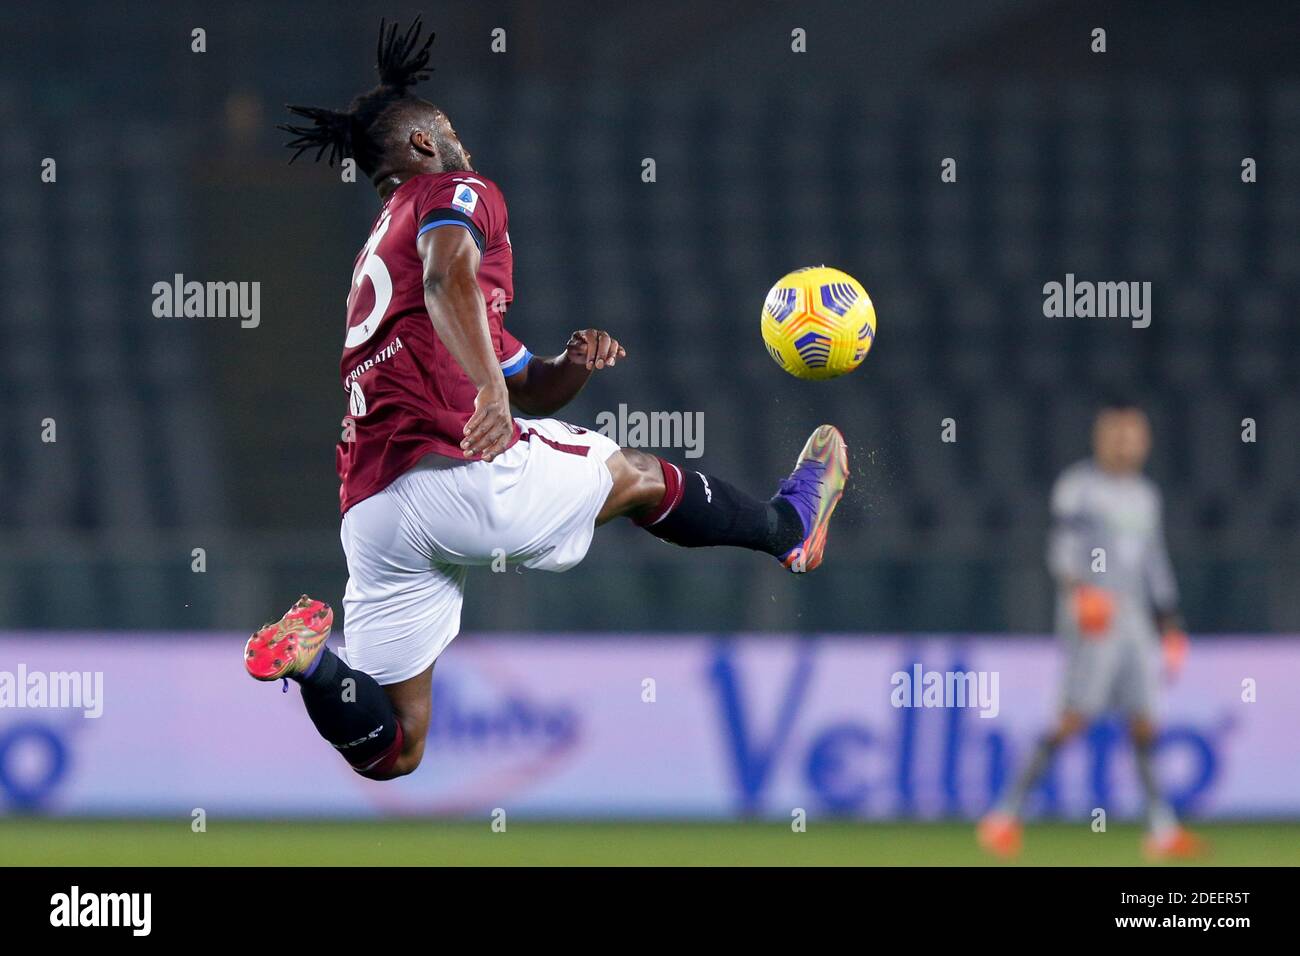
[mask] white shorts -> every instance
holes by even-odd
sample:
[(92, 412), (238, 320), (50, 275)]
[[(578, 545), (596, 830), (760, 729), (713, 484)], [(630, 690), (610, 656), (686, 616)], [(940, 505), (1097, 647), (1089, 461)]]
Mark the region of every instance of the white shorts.
[(613, 485), (606, 461), (619, 447), (606, 436), (552, 419), (516, 419), (522, 430), (520, 441), (491, 462), (462, 462), (433, 453), (378, 493), (355, 504), (344, 516), (340, 533), (350, 575), (344, 597), (345, 660), (383, 685), (412, 678), (427, 669), (459, 632), (464, 583), (468, 567), (502, 561), (538, 570), (565, 571), (582, 561), (591, 543), (597, 516)]
[(1065, 635), (1068, 655), (1062, 690), (1062, 708), (1092, 719), (1111, 710), (1130, 717), (1151, 717), (1155, 712), (1160, 678), (1160, 647), (1158, 637), (1153, 633), (1148, 636), (1121, 633), (1099, 638), (1083, 637), (1073, 630)]

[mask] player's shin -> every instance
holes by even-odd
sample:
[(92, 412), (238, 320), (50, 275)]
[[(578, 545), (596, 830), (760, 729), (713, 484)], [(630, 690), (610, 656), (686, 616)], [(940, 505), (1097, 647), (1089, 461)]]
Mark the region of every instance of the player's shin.
[(1019, 817), (1028, 794), (1044, 775), (1051, 763), (1060, 744), (1055, 737), (1048, 736), (1039, 741), (1031, 758), (1005, 797), (998, 805), (999, 811), (1014, 817)]
[(721, 478), (683, 469), (660, 458), (665, 487), (663, 500), (636, 519), (636, 523), (661, 539), (686, 547), (737, 546), (780, 556), (798, 544), (804, 535), (803, 525), (793, 506), (779, 497), (764, 501), (752, 497)]
[(376, 779), (386, 779), (392, 776), (403, 749), (403, 731), (388, 696), (372, 677), (350, 667), (326, 648), (309, 672), (298, 678), (307, 712), (321, 736), (331, 743), (358, 773)]
[(1161, 795), (1156, 779), (1153, 755), (1153, 741), (1146, 739), (1134, 740), (1135, 763), (1145, 802), (1145, 807), (1149, 830), (1153, 833), (1163, 833), (1175, 827), (1177, 823), (1173, 810)]

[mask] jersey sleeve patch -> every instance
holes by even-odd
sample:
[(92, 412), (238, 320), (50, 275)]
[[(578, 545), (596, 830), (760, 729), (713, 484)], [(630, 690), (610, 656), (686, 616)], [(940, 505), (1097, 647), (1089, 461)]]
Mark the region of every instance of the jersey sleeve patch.
[(465, 184), (461, 184), (456, 188), (451, 201), (452, 208), (456, 209), (468, 215), (472, 215), (478, 203), (479, 196), (471, 187)]
[(468, 230), (481, 252), (485, 249), (485, 239), (482, 231), (473, 221), (467, 213), (455, 208), (433, 209), (425, 215), (421, 221), (417, 234), (417, 238), (432, 229), (448, 225), (459, 226)]
[(521, 346), (519, 350), (512, 356), (500, 362), (504, 377), (509, 377), (524, 370), (532, 356), (531, 352), (524, 346)]

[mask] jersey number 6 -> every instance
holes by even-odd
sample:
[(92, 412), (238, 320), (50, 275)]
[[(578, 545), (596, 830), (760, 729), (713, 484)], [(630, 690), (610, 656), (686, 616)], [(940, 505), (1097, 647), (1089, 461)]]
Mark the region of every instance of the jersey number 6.
[(366, 244), (363, 258), (354, 275), (352, 296), (355, 296), (364, 278), (369, 278), (374, 290), (374, 304), (366, 319), (359, 324), (348, 329), (345, 340), (345, 348), (351, 349), (369, 340), (377, 330), (390, 304), (393, 290), (390, 274), (385, 264), (375, 251), (389, 228), (390, 218), (386, 214)]

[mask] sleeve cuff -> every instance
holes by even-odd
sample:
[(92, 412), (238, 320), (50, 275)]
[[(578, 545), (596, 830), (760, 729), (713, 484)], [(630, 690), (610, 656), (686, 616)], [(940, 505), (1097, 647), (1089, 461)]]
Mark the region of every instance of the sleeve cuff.
[(416, 238), (431, 230), (441, 226), (454, 225), (462, 227), (469, 231), (480, 251), (485, 249), (485, 238), (483, 233), (470, 217), (454, 209), (435, 209), (425, 215), (420, 222)]
[(501, 362), (501, 368), (504, 377), (509, 377), (520, 372), (525, 368), (532, 357), (532, 353), (524, 346), (521, 346), (519, 350), (511, 357)]

